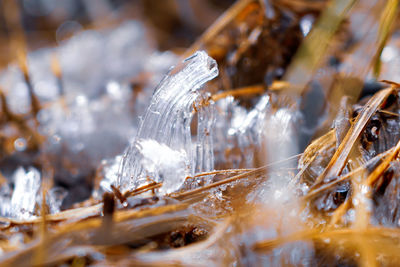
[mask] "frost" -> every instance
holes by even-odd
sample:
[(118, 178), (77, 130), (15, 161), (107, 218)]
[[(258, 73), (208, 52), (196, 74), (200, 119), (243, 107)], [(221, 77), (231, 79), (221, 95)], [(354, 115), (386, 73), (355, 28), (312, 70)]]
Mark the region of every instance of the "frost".
[[(155, 90), (140, 127), (135, 141), (127, 148), (122, 162), (120, 175), (118, 183), (122, 191), (136, 188), (147, 183), (149, 178), (157, 182), (163, 182), (167, 185), (171, 184), (167, 179), (176, 180), (173, 176), (160, 177), (160, 171), (156, 172), (154, 177), (147, 177), (149, 166), (143, 166), (147, 155), (153, 163), (160, 159), (157, 155), (150, 156), (143, 150), (148, 148), (154, 155), (154, 150), (150, 149), (159, 146), (168, 155), (181, 155), (185, 160), (177, 160), (170, 164), (166, 163), (162, 168), (162, 173), (170, 173), (165, 167), (175, 169), (180, 168), (183, 161), (187, 161), (188, 173), (192, 175), (196, 172), (212, 170), (214, 160), (211, 130), (214, 119), (214, 104), (206, 101), (205, 94), (198, 92), (201, 86), (218, 75), (217, 63), (204, 52), (200, 51), (185, 60), (179, 65), (172, 69)], [(191, 122), (197, 110), (197, 141), (192, 143), (192, 133)], [(161, 190), (166, 191), (172, 191), (177, 186), (173, 186)], [(152, 140), (157, 143), (146, 141), (143, 147), (143, 140)]]
[(63, 44), (57, 52), (60, 60), (60, 65), (63, 72), (64, 84), (66, 92), (84, 92), (89, 96), (97, 96), (101, 88), (107, 81), (115, 79), (119, 80), (138, 73), (142, 68), (141, 59), (145, 55), (151, 53), (145, 37), (143, 26), (139, 22), (129, 21), (108, 32), (93, 31), (89, 30), (78, 34)]
[(27, 172), (21, 167), (15, 171), (14, 176), (14, 181), (15, 185), (11, 200), (11, 217), (22, 219), (26, 219), (31, 217), (34, 213), (36, 201), (36, 197), (40, 187), (41, 179), (39, 171), (32, 167), (29, 168)]

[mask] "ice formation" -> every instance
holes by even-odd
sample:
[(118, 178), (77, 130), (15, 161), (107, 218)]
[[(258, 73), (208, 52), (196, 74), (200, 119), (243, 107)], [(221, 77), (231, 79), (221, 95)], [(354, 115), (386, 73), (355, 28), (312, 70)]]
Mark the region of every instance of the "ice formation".
[[(42, 206), (41, 183), (41, 174), (35, 167), (30, 167), (26, 170), (22, 167), (17, 168), (10, 179), (12, 180), (14, 185), (12, 190), (11, 183), (4, 182), (0, 188), (0, 216), (14, 218), (20, 220), (29, 219), (39, 214), (37, 207)], [(61, 205), (67, 193), (66, 189), (59, 187), (52, 187), (46, 194), (46, 203), (49, 210), (47, 211), (51, 214), (60, 212)]]
[[(34, 92), (42, 102), (52, 101), (58, 99), (60, 90), (56, 76), (52, 69), (52, 61), (54, 57), (59, 63), (62, 74), (62, 86), (66, 96), (75, 97), (82, 94), (90, 98), (98, 97), (102, 92), (106, 84), (111, 81), (124, 81), (144, 70), (144, 56), (151, 57), (152, 50), (146, 38), (143, 26), (137, 21), (129, 21), (114, 29), (107, 31), (84, 31), (76, 35), (56, 48), (47, 48), (28, 53), (28, 68)], [(7, 69), (0, 74), (0, 85), (6, 94), (7, 100), (13, 112), (20, 114), (29, 112), (29, 92), (21, 71), (15, 64), (10, 64)]]
[(140, 153), (141, 160), (139, 164), (143, 167), (143, 170), (149, 178), (158, 177), (163, 181), (162, 191), (166, 193), (170, 193), (178, 189), (182, 185), (184, 178), (189, 175), (190, 165), (186, 153), (183, 149), (179, 150), (174, 150), (162, 143), (159, 143), (153, 139), (140, 139), (135, 142), (135, 147)]
[(381, 69), (379, 79), (385, 80), (394, 81), (398, 80), (399, 75), (400, 59), (399, 60), (400, 54), (399, 44), (400, 42), (400, 31), (397, 30), (391, 37), (388, 41), (385, 47), (383, 48), (380, 59), (381, 59)]
[(117, 156), (111, 159), (104, 160), (102, 161), (100, 169), (101, 169), (101, 174), (103, 178), (101, 182), (100, 183), (100, 188), (98, 188), (102, 190), (96, 190), (93, 192), (95, 198), (99, 198), (99, 200), (102, 196), (103, 191), (112, 191), (111, 185), (113, 185), (118, 178), (118, 173), (120, 165), (121, 165), (122, 157), (121, 155), (117, 155)]
[[(151, 99), (152, 91), (169, 67), (177, 62), (177, 57), (171, 52), (155, 52), (146, 38), (143, 25), (136, 21), (128, 21), (113, 29), (82, 31), (55, 48), (45, 48), (29, 53), (27, 59), (30, 81), (34, 92), (41, 104), (37, 119), (39, 133), (47, 137), (46, 142), (41, 148), (41, 152), (47, 155), (55, 169), (55, 183), (67, 187), (75, 200), (89, 195), (91, 188), (84, 189), (83, 178), (92, 174), (102, 160), (112, 159), (128, 145), (131, 137), (136, 135), (139, 123), (138, 114), (145, 109)], [(11, 64), (0, 73), (0, 85), (5, 95), (9, 109), (15, 114), (28, 114), (31, 110), (29, 91), (21, 69), (15, 64)], [(0, 189), (1, 206), (0, 215), (17, 217), (17, 210), (11, 211), (12, 186), (7, 183)], [(49, 191), (46, 200), (52, 214), (58, 212), (66, 193), (63, 188), (57, 187)], [(23, 135), (14, 142), (15, 150), (23, 154), (29, 148), (29, 141)], [(134, 88), (135, 78), (140, 73), (146, 73), (145, 87)], [(53, 68), (54, 60), (58, 62), (60, 73), (55, 72)], [(24, 215), (33, 215), (28, 208)], [(14, 203), (18, 199), (15, 194)], [(118, 173), (114, 170), (114, 176)]]
[(36, 203), (36, 199), (41, 183), (41, 176), (38, 170), (32, 167), (29, 168), (27, 172), (21, 167), (15, 171), (14, 176), (14, 181), (15, 185), (11, 200), (11, 217), (22, 219), (26, 219), (32, 216), (34, 213)]
[(214, 138), (215, 148), (214, 147), (216, 164), (223, 168), (235, 168), (254, 167), (253, 160), (254, 160), (253, 153), (256, 148), (261, 146), (265, 122), (265, 118), (271, 107), (270, 99), (270, 95), (264, 95), (259, 100), (255, 107), (249, 111), (239, 105), (237, 101), (231, 96), (221, 100), (216, 103), (217, 109), (216, 122)]
[[(271, 151), (270, 156), (266, 155), (260, 155), (269, 162), (277, 161), (289, 156), (296, 154), (296, 151), (282, 151), (282, 148), (297, 147), (297, 142), (293, 140), (294, 125), (301, 118), (298, 112), (286, 105), (282, 105), (279, 109), (269, 94), (264, 94), (259, 99), (254, 108), (248, 111), (243, 107), (242, 108), (232, 96), (217, 102), (216, 131), (214, 142), (215, 143), (216, 163), (219, 167), (228, 168), (248, 168), (255, 167), (261, 163), (255, 162), (257, 153), (263, 153), (262, 150)], [(283, 153), (277, 153), (278, 150)], [(281, 157), (276, 155), (282, 154)], [(260, 162), (264, 164), (268, 162)]]
[(41, 131), (44, 135), (49, 136), (51, 141), (46, 148), (49, 154), (56, 154), (63, 150), (65, 157), (70, 156), (72, 161), (76, 155), (80, 154), (82, 156), (77, 159), (78, 163), (83, 161), (90, 166), (96, 166), (104, 158), (112, 157), (119, 153), (127, 144), (130, 136), (136, 132), (135, 122), (130, 111), (131, 89), (116, 82), (109, 82), (106, 87), (107, 91), (101, 98), (90, 100), (84, 95), (79, 95), (71, 99), (64, 102), (56, 102), (41, 110), (38, 117)]
[(48, 205), (50, 214), (54, 214), (60, 212), (63, 201), (67, 195), (68, 194), (67, 190), (62, 187), (53, 187), (47, 192), (46, 203)]
[[(196, 172), (213, 170), (213, 160), (214, 162), (211, 130), (213, 122), (214, 107), (199, 90), (202, 85), (218, 75), (217, 63), (204, 52), (200, 51), (185, 60), (179, 65), (172, 69), (155, 90), (142, 122), (135, 141), (130, 145), (126, 151), (121, 164), (121, 172), (117, 183), (122, 191), (136, 188), (149, 182), (149, 178), (157, 182), (164, 182), (162, 191), (171, 192), (184, 182), (185, 177), (180, 175), (186, 173), (192, 175)], [(192, 142), (192, 131), (191, 122), (197, 110), (197, 142)], [(155, 162), (163, 162), (156, 171), (152, 166)], [(163, 155), (155, 155), (158, 153), (166, 153)], [(168, 157), (175, 159), (164, 160)]]

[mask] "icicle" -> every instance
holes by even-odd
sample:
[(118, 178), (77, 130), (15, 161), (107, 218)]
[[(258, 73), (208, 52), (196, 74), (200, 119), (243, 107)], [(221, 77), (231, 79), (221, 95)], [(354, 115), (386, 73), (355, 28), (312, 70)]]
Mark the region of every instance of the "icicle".
[(40, 187), (40, 181), (41, 179), (39, 171), (32, 167), (29, 168), (27, 173), (21, 166), (15, 171), (14, 176), (14, 181), (15, 185), (11, 200), (11, 216), (15, 218), (22, 219), (26, 219), (33, 216), (36, 202), (36, 197)]
[[(206, 97), (197, 90), (205, 83), (218, 75), (217, 63), (204, 52), (200, 51), (183, 61), (183, 63), (172, 69), (155, 90), (149, 106), (145, 114), (135, 142), (126, 150), (122, 163), (120, 175), (118, 183), (122, 191), (135, 188), (148, 182), (149, 178), (155, 181), (169, 184), (169, 180), (175, 180), (175, 176), (162, 177), (161, 173), (155, 173), (156, 177), (149, 177), (148, 166), (144, 166), (143, 159), (148, 156), (144, 150), (149, 146), (161, 148), (167, 154), (162, 156), (182, 155), (181, 159), (174, 162), (180, 166), (170, 164), (168, 168), (176, 169), (181, 167), (183, 161), (187, 162), (188, 174), (192, 174), (196, 171), (208, 171), (213, 169), (213, 156), (212, 137), (210, 133), (213, 122), (213, 104), (201, 105)], [(193, 110), (197, 110), (198, 120), (198, 127), (197, 143), (195, 147), (192, 142), (191, 129), (191, 122), (194, 114)], [(154, 155), (153, 161), (157, 161), (160, 155)], [(172, 186), (164, 191), (174, 190), (176, 186)], [(195, 105), (201, 106), (198, 110)], [(165, 170), (162, 173), (171, 173)], [(157, 150), (151, 153), (157, 154)], [(148, 141), (152, 139), (155, 143)], [(182, 182), (185, 177), (181, 177)]]

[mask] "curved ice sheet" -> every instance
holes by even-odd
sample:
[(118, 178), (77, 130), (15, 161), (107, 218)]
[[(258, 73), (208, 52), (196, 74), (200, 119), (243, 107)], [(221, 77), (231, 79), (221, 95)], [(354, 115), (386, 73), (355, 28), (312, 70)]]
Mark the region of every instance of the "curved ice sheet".
[[(192, 175), (196, 172), (212, 170), (214, 161), (211, 131), (214, 119), (214, 104), (205, 101), (205, 95), (199, 92), (201, 86), (218, 75), (217, 63), (203, 51), (199, 51), (171, 70), (168, 75), (164, 78), (156, 89), (144, 117), (136, 139), (127, 149), (123, 158), (117, 183), (121, 191), (133, 189), (152, 181), (163, 182), (162, 192), (171, 192), (179, 188), (183, 183), (186, 175)], [(193, 117), (197, 111), (197, 141), (192, 143), (192, 133), (191, 124)]]

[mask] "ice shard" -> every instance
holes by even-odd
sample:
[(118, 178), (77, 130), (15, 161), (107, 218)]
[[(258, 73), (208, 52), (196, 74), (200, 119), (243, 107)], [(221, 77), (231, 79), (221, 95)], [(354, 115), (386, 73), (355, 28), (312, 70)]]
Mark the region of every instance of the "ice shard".
[[(149, 179), (158, 182), (163, 182), (168, 188), (161, 188), (166, 193), (175, 190), (178, 184), (183, 184), (185, 177), (180, 177), (180, 182), (176, 181), (176, 175), (172, 170), (180, 170), (184, 164), (188, 170), (183, 172), (192, 175), (196, 172), (212, 170), (214, 160), (211, 130), (214, 119), (214, 108), (213, 103), (207, 100), (207, 95), (199, 91), (202, 85), (218, 75), (217, 63), (203, 51), (199, 51), (172, 69), (155, 90), (150, 103), (144, 116), (135, 141), (128, 147), (123, 158), (118, 181), (118, 185), (122, 191), (136, 188), (149, 182)], [(197, 115), (197, 140), (192, 143), (192, 129), (191, 124), (195, 114)], [(159, 161), (163, 161), (160, 166), (161, 170), (153, 172), (151, 171), (151, 165)], [(171, 186), (172, 180), (177, 182)], [(157, 153), (165, 153), (158, 156)], [(164, 160), (174, 157), (173, 159)]]
[(15, 171), (14, 176), (14, 181), (15, 185), (11, 200), (11, 217), (21, 219), (25, 219), (29, 218), (34, 215), (35, 206), (36, 204), (36, 199), (40, 186), (41, 176), (38, 170), (32, 167), (29, 168), (27, 172), (21, 167)]
[(0, 216), (3, 217), (7, 217), (10, 215), (11, 207), (11, 202), (12, 190), (7, 182), (4, 182), (0, 187)]

